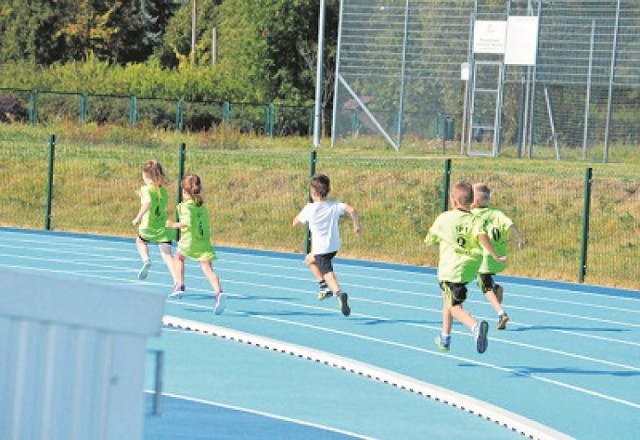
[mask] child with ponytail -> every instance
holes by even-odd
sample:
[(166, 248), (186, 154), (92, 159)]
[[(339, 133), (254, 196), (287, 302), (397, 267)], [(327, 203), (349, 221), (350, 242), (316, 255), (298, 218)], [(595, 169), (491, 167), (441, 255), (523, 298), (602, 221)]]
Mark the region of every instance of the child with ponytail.
[(175, 259), (175, 267), (176, 283), (170, 297), (182, 297), (185, 290), (184, 275), (186, 258), (198, 261), (204, 274), (209, 281), (213, 289), (215, 297), (214, 312), (219, 315), (224, 311), (226, 296), (222, 290), (219, 277), (213, 268), (212, 261), (217, 258), (211, 242), (209, 216), (206, 208), (203, 203), (201, 178), (197, 175), (192, 173), (187, 173), (182, 180), (181, 185), (183, 201), (177, 206), (178, 222), (167, 221), (167, 226), (180, 230), (180, 237)]

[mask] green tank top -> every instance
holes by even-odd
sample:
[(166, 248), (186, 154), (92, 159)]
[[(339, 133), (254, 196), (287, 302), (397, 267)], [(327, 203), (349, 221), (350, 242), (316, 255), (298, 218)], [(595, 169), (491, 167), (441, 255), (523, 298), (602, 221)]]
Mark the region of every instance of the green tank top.
[(142, 238), (151, 242), (170, 242), (175, 239), (175, 233), (173, 229), (166, 227), (168, 199), (168, 190), (164, 187), (158, 187), (154, 185), (145, 185), (140, 188), (141, 204), (149, 203), (149, 208), (142, 218), (139, 225), (139, 234)]
[(210, 261), (216, 258), (214, 249), (211, 243), (210, 226), (208, 212), (205, 205), (197, 206), (193, 200), (186, 200), (177, 206), (179, 221), (185, 225), (181, 230), (180, 239), (178, 245), (178, 250), (185, 256), (192, 259), (200, 261)]

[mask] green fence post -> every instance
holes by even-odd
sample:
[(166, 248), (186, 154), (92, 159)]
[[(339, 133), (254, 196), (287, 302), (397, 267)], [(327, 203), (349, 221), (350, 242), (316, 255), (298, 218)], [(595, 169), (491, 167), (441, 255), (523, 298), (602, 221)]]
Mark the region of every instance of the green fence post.
[(82, 124), (86, 124), (88, 119), (88, 110), (87, 95), (85, 94), (81, 94), (80, 97), (80, 120)]
[(30, 93), (29, 119), (30, 124), (32, 125), (36, 125), (38, 117), (37, 113), (38, 99), (38, 91), (33, 89)]
[(179, 99), (176, 105), (176, 127), (181, 134), (184, 130), (184, 101)]
[(54, 160), (55, 154), (55, 135), (51, 134), (49, 140), (48, 163), (48, 174), (46, 194), (45, 212), (44, 225), (44, 230), (50, 230), (51, 224), (52, 201), (53, 193)]
[(448, 211), (449, 206), (449, 190), (450, 186), (451, 166), (451, 159), (445, 159), (444, 166), (444, 171), (442, 185), (442, 202), (441, 200), (442, 212)]
[(224, 101), (222, 107), (222, 114), (223, 124), (227, 126), (230, 122), (231, 105), (228, 101)]
[(441, 135), (442, 123), (442, 114), (439, 112), (436, 113), (434, 135), (435, 139), (439, 139)]
[(136, 96), (130, 96), (129, 101), (129, 122), (131, 126), (135, 126), (137, 121), (137, 100)]
[[(310, 178), (314, 176), (316, 172), (317, 155), (317, 151), (313, 150), (310, 156), (310, 168), (309, 176)], [(311, 249), (311, 237), (310, 230), (307, 224), (305, 235), (304, 243), (305, 255), (309, 253)], [(308, 202), (312, 202), (311, 193), (309, 188), (308, 198)]]
[(356, 134), (359, 132), (360, 128), (360, 122), (358, 112), (356, 109), (352, 110), (352, 133)]
[(584, 203), (582, 226), (582, 238), (580, 258), (579, 282), (583, 284), (587, 269), (587, 259), (589, 227), (590, 202), (591, 196), (592, 172), (592, 168), (587, 168), (585, 172), (585, 180)]
[(266, 114), (265, 123), (265, 134), (270, 137), (273, 137), (274, 126), (275, 114), (275, 106), (272, 104), (268, 104), (265, 109), (265, 116)]
[[(184, 142), (179, 145), (178, 171), (177, 187), (176, 204), (177, 206), (182, 200), (182, 190), (181, 186), (182, 180), (184, 176), (185, 163), (186, 159), (186, 145)], [(179, 240), (180, 236), (180, 230), (176, 230), (176, 240)], [(176, 221), (180, 220), (176, 211)]]
[(181, 182), (184, 176), (184, 172), (186, 157), (186, 145), (184, 142), (179, 145), (178, 171), (178, 178), (177, 199), (177, 203), (181, 203), (182, 199)]

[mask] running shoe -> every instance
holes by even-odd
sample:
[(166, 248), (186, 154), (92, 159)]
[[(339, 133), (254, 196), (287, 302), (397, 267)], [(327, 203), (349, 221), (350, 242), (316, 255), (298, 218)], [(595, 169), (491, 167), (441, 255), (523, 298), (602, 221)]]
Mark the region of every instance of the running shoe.
[(506, 328), (506, 325), (509, 320), (509, 316), (505, 313), (504, 313), (500, 315), (499, 314), (498, 326), (497, 324), (497, 329), (502, 330)]
[(148, 272), (151, 266), (151, 261), (149, 260), (145, 260), (142, 267), (139, 271), (138, 274), (138, 279), (141, 280), (146, 279), (148, 275)]
[(487, 336), (489, 327), (488, 323), (486, 321), (482, 321), (478, 323), (477, 322), (473, 330), (474, 337), (476, 344), (476, 346), (478, 353), (483, 353), (486, 351), (488, 344), (488, 340)]
[(222, 292), (221, 292), (216, 295), (215, 299), (214, 312), (217, 316), (223, 313), (225, 309), (227, 295)]
[(180, 285), (176, 284), (173, 289), (169, 295), (170, 299), (171, 298), (177, 297), (178, 299), (182, 298), (183, 295), (185, 290), (185, 285), (183, 284)]
[(443, 352), (448, 352), (450, 347), (450, 341), (446, 341), (441, 337), (443, 336), (436, 336), (435, 339), (435, 343), (439, 350)]
[(338, 298), (339, 306), (343, 315), (345, 316), (349, 316), (351, 312), (351, 310), (348, 304), (348, 294), (344, 292), (342, 292), (338, 294)]
[(333, 296), (333, 292), (327, 287), (323, 288), (322, 287), (320, 291), (318, 294), (318, 300), (322, 301), (332, 296)]

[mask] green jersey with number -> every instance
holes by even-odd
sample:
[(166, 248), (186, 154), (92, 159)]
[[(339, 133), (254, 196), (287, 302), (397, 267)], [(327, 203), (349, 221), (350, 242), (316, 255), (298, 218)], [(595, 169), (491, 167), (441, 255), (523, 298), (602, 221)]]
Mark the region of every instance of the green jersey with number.
[(171, 242), (175, 237), (175, 231), (166, 226), (167, 216), (168, 196), (168, 192), (166, 188), (150, 184), (140, 187), (141, 204), (149, 203), (149, 208), (142, 218), (139, 225), (139, 235), (144, 239), (151, 242)]
[(439, 214), (424, 240), (426, 244), (439, 244), (438, 280), (460, 283), (467, 283), (475, 279), (482, 260), (482, 248), (477, 238), (480, 234), (485, 233), (478, 218), (469, 212), (456, 209)]
[(204, 204), (199, 206), (192, 200), (188, 200), (181, 203), (177, 207), (179, 222), (185, 225), (181, 230), (180, 239), (178, 245), (178, 251), (185, 256), (198, 261), (210, 261), (215, 259), (215, 252), (211, 243), (210, 226), (208, 212)]
[[(506, 237), (509, 230), (513, 225), (513, 221), (500, 210), (491, 207), (473, 209), (472, 213), (481, 219), (487, 232), (489, 238), (497, 254), (501, 256), (506, 255), (507, 248)], [(495, 274), (504, 270), (507, 265), (496, 260), (490, 255), (488, 251), (484, 250), (482, 263), (479, 272), (485, 274)]]

